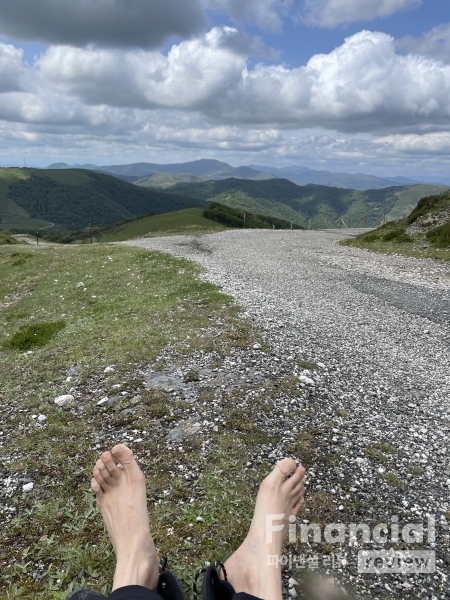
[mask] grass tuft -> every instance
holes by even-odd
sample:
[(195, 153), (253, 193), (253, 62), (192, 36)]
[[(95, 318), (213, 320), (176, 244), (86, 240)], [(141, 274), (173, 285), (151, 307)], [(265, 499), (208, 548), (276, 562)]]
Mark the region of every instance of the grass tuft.
[(297, 365), (301, 368), (307, 370), (316, 370), (318, 369), (318, 365), (314, 362), (299, 360), (298, 362), (297, 360)]
[(12, 348), (21, 351), (26, 351), (36, 347), (45, 345), (61, 330), (65, 327), (65, 321), (57, 321), (59, 322), (41, 323), (35, 323), (22, 326), (12, 337), (8, 345)]

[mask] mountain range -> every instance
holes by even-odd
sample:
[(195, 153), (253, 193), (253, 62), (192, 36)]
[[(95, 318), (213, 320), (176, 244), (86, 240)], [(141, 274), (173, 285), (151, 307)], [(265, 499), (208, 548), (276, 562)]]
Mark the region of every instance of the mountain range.
[[(411, 211), (421, 198), (444, 191), (445, 186), (420, 184), (367, 190), (358, 190), (312, 184), (301, 186), (287, 179), (275, 177), (268, 179), (250, 180), (245, 178), (203, 179), (204, 175), (187, 175), (163, 172), (156, 175), (161, 178), (172, 177), (175, 183), (164, 190), (151, 187), (140, 178), (138, 186), (123, 180), (119, 176), (86, 169), (36, 169), (2, 168), (0, 175), (0, 229), (30, 229), (34, 231), (53, 224), (68, 231), (86, 228), (91, 223), (95, 226), (109, 226), (140, 215), (152, 213), (159, 214), (195, 207), (207, 207), (214, 202), (248, 213), (282, 219), (304, 227), (327, 228), (341, 222), (355, 226), (377, 226), (385, 219), (397, 218)], [(137, 177), (138, 167), (129, 165), (122, 169), (122, 177)], [(204, 173), (211, 163), (205, 160), (201, 165), (193, 164), (196, 171)], [(211, 167), (221, 166), (217, 171), (224, 171), (226, 167), (216, 161)], [(173, 170), (183, 170), (185, 165), (172, 165)]]
[(380, 189), (394, 186), (413, 185), (421, 182), (430, 183), (446, 183), (445, 178), (441, 181), (429, 180), (433, 178), (419, 178), (415, 180), (405, 177), (378, 177), (365, 174), (333, 173), (325, 170), (321, 171), (299, 166), (293, 166), (278, 168), (268, 166), (256, 165), (233, 167), (227, 163), (210, 159), (202, 159), (196, 161), (172, 164), (140, 163), (121, 165), (98, 166), (93, 164), (77, 165), (72, 166), (65, 163), (56, 163), (47, 167), (51, 169), (58, 169), (81, 168), (110, 174), (128, 181), (145, 187), (168, 188), (180, 182), (180, 176), (183, 181), (189, 181), (189, 175), (196, 182), (231, 178), (255, 180), (278, 178), (287, 179), (299, 185), (315, 184), (357, 190)]

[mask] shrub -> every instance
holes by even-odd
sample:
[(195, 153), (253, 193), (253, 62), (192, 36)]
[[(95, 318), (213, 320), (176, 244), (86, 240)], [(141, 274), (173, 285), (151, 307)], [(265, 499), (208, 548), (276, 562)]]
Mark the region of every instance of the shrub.
[(57, 321), (59, 322), (39, 323), (35, 323), (22, 326), (12, 337), (9, 343), (10, 347), (21, 351), (25, 351), (37, 346), (43, 346), (48, 343), (53, 336), (59, 331), (65, 327), (65, 321)]
[(383, 241), (393, 241), (396, 243), (404, 243), (413, 241), (413, 239), (410, 235), (406, 233), (405, 229), (394, 229), (382, 236)]
[(11, 258), (15, 259), (12, 263), (13, 266), (22, 266), (26, 261), (27, 260), (33, 256), (31, 253), (23, 252), (12, 253)]
[(370, 234), (363, 234), (363, 237), (361, 238), (363, 241), (371, 243), (376, 241), (379, 239), (377, 235), (373, 233), (368, 233)]
[(434, 246), (441, 248), (445, 248), (450, 246), (450, 222), (448, 222), (436, 228), (427, 233), (427, 237)]

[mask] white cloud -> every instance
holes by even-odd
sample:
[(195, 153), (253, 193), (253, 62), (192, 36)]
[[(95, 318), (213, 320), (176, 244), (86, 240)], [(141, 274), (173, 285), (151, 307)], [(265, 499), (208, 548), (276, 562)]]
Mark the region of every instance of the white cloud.
[(450, 122), (450, 67), (434, 60), (415, 55), (396, 55), (394, 39), (385, 33), (363, 31), (346, 39), (344, 44), (328, 54), (314, 55), (304, 68), (288, 69), (280, 65), (270, 66), (259, 64), (250, 70), (244, 57), (223, 46), (224, 29), (214, 28), (205, 36), (173, 46), (167, 56), (161, 53), (139, 51), (127, 52), (54, 46), (37, 62), (42, 84), (48, 82), (62, 93), (78, 97), (85, 103), (145, 109), (166, 108), (199, 112), (220, 122), (305, 127), (315, 126), (346, 131), (398, 130), (405, 127), (415, 128), (424, 125), (439, 127)]
[(155, 47), (171, 36), (176, 35), (186, 37), (199, 32), (206, 24), (201, 0), (113, 0), (31, 0), (0, 0), (0, 33), (16, 39), (82, 46), (90, 43), (107, 46), (120, 47)]
[(281, 16), (287, 13), (293, 4), (294, 0), (205, 0), (206, 4), (217, 11), (225, 12), (229, 14), (234, 21), (239, 23), (248, 22), (255, 24), (262, 30), (281, 31), (282, 27), (282, 23)]
[(407, 155), (429, 156), (438, 155), (436, 156), (446, 155), (450, 156), (450, 132), (435, 132), (431, 133), (419, 135), (418, 134), (394, 135), (380, 137), (375, 140), (375, 144), (381, 144), (395, 152)]
[(303, 67), (291, 69), (281, 65), (258, 65), (251, 68), (237, 41), (239, 32), (231, 28), (214, 28), (208, 34), (174, 45), (167, 54), (155, 51), (102, 49), (91, 47), (52, 46), (44, 53), (33, 67), (23, 61), (22, 51), (6, 44), (0, 46), (0, 134), (0, 154), (29, 156), (32, 151), (55, 158), (74, 156), (73, 162), (120, 162), (143, 160), (158, 162), (181, 161), (202, 156), (217, 157), (235, 163), (271, 161), (271, 157), (292, 161), (325, 161), (328, 169), (345, 170), (350, 163), (361, 171), (376, 163), (388, 174), (395, 165), (420, 171), (422, 164), (447, 164), (450, 158), (450, 65), (414, 54), (397, 55), (395, 40), (386, 34), (364, 31), (350, 37), (339, 47), (327, 54), (316, 55)]
[(435, 27), (420, 37), (407, 36), (397, 41), (397, 48), (403, 50), (434, 58), (450, 63), (450, 23), (444, 23)]
[(307, 24), (316, 26), (332, 28), (344, 23), (349, 23), (362, 20), (370, 20), (380, 17), (386, 17), (402, 10), (414, 8), (420, 6), (422, 0), (305, 0), (305, 5), (304, 20)]
[(16, 91), (21, 89), (21, 77), (25, 68), (23, 62), (23, 51), (14, 47), (13, 45), (0, 43), (0, 93)]
[(196, 110), (226, 94), (228, 87), (236, 88), (239, 84), (246, 64), (246, 58), (230, 50), (224, 42), (230, 29), (214, 28), (204, 37), (174, 45), (166, 56), (158, 52), (105, 50), (92, 48), (82, 49), (64, 46), (51, 47), (38, 62), (39, 72), (43, 80), (50, 81), (63, 92), (78, 96), (87, 103), (140, 108), (154, 108), (159, 107)]

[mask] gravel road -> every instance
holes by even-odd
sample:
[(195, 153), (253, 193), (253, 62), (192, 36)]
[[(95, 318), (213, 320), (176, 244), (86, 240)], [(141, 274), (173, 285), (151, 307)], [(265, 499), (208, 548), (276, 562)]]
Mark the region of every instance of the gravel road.
[[(126, 243), (175, 254), (199, 262), (205, 269), (204, 278), (219, 285), (241, 305), (250, 319), (263, 328), (265, 337), (279, 361), (288, 357), (320, 363), (317, 369), (305, 370), (316, 399), (313, 424), (324, 431), (320, 444), (323, 451), (339, 456), (338, 464), (328, 469), (320, 465), (310, 472), (310, 489), (326, 491), (342, 504), (343, 515), (351, 503), (359, 507), (360, 522), (382, 522), (391, 525), (397, 515), (401, 524), (424, 523), (424, 541), (408, 548), (436, 550), (436, 573), (428, 575), (364, 575), (354, 572), (350, 579), (360, 594), (372, 597), (449, 598), (450, 590), (447, 574), (450, 563), (448, 524), (450, 504), (450, 465), (448, 460), (450, 421), (450, 267), (437, 262), (377, 254), (338, 245), (338, 241), (354, 231), (263, 231), (247, 230), (223, 232), (198, 238), (178, 237), (143, 238)], [(359, 545), (345, 547), (349, 560), (355, 559)], [(436, 542), (431, 538), (429, 515), (436, 519)], [(375, 550), (388, 547), (374, 540), (368, 547)], [(398, 548), (391, 538), (390, 547)]]

